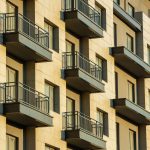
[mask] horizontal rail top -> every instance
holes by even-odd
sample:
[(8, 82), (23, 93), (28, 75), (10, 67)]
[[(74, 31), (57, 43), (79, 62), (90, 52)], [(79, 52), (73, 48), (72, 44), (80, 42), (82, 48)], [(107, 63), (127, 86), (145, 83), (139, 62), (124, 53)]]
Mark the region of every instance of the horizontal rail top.
[(4, 33), (18, 32), (24, 35), (33, 40), (39, 44), (47, 48), (49, 48), (49, 33), (31, 21), (26, 17), (20, 14), (10, 13), (2, 13), (4, 14), (0, 14), (0, 16), (3, 16), (3, 29)]
[(63, 115), (63, 129), (66, 130), (73, 130), (82, 129), (82, 130), (91, 134), (99, 138), (103, 138), (103, 124), (91, 118), (84, 114), (77, 111), (73, 112), (64, 112)]
[(31, 108), (37, 109), (37, 110), (47, 114), (49, 113), (49, 97), (43, 94), (28, 86), (24, 84), (17, 82), (10, 82), (6, 83), (1, 83), (0, 86), (0, 102), (3, 103), (15, 103), (17, 102), (26, 104), (29, 107), (33, 107)]
[(87, 17), (97, 25), (101, 27), (101, 22), (102, 16), (101, 18), (101, 13), (98, 11), (93, 7), (83, 0), (62, 0), (62, 10), (65, 11), (72, 11), (77, 10), (81, 12), (81, 13)]
[(102, 80), (102, 68), (98, 65), (87, 58), (80, 53), (76, 51), (74, 52), (64, 52), (62, 56), (63, 57), (62, 61), (63, 69), (72, 69), (79, 68), (81, 69), (87, 73), (91, 76), (100, 81)]

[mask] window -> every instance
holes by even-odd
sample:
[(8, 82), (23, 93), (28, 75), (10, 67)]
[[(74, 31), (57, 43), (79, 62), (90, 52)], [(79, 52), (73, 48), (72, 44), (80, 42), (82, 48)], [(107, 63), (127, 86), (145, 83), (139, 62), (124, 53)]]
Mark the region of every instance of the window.
[(148, 52), (148, 64), (150, 64), (150, 46), (148, 44), (147, 48)]
[(116, 150), (120, 150), (120, 128), (119, 123), (116, 123)]
[(96, 55), (96, 64), (100, 67), (97, 71), (97, 76), (99, 80), (103, 80), (107, 82), (107, 60), (98, 55)]
[(74, 44), (67, 40), (66, 41), (66, 52), (72, 52), (74, 49)]
[[(7, 66), (6, 69), (6, 82), (10, 84), (11, 87), (8, 87), (6, 93), (7, 98), (7, 102), (11, 102), (16, 100), (16, 88), (11, 86), (12, 85), (11, 82), (18, 82), (18, 72), (15, 70)], [(18, 95), (21, 96), (21, 95), (22, 94)]]
[(59, 150), (59, 149), (52, 146), (46, 145), (45, 146), (45, 150)]
[(67, 112), (74, 112), (75, 110), (75, 101), (72, 99), (68, 97), (67, 96), (66, 108)]
[(109, 135), (109, 133), (108, 129), (109, 131), (108, 126), (108, 113), (105, 112), (99, 109), (97, 109), (97, 121), (101, 123), (103, 127), (104, 128), (100, 128), (99, 133), (99, 135), (102, 135), (103, 134), (107, 136)]
[(53, 49), (53, 45), (54, 41), (53, 43), (54, 37), (53, 27), (46, 22), (44, 22), (44, 28), (49, 34), (49, 48)]
[(130, 146), (130, 150), (136, 150), (136, 132), (132, 130), (129, 130), (129, 138)]
[(6, 141), (7, 139), (6, 144), (6, 150), (17, 150), (18, 148), (17, 138), (11, 135), (8, 135), (7, 133), (6, 137)]
[(17, 78), (18, 75), (16, 70), (13, 69), (7, 66), (6, 71), (6, 82), (17, 82), (18, 79)]
[(99, 17), (97, 17), (95, 18), (98, 25), (99, 24), (101, 27), (102, 25), (102, 9), (97, 5), (95, 5), (95, 9), (99, 12)]
[(51, 111), (53, 111), (59, 113), (59, 94), (60, 96), (59, 91), (59, 87), (52, 84), (49, 84), (47, 81), (45, 84), (45, 96), (46, 94), (49, 98), (49, 103), (50, 107), (49, 107)]
[(97, 57), (96, 58), (96, 64), (101, 68), (97, 70), (98, 72), (98, 79), (102, 80), (102, 76), (103, 66), (103, 60), (101, 58)]
[(51, 23), (48, 22), (50, 21), (46, 21), (44, 22), (44, 26), (45, 32), (46, 30), (49, 34), (49, 48), (54, 50), (58, 52), (59, 52), (59, 31), (58, 27), (57, 27)]
[(113, 25), (114, 29), (114, 46), (117, 47), (117, 24), (114, 23)]
[(133, 41), (133, 37), (128, 34), (127, 35), (127, 49), (133, 52), (134, 52), (134, 50), (133, 45), (134, 45)]
[(105, 30), (106, 30), (106, 9), (98, 3), (95, 4), (95, 8), (97, 11), (96, 15), (95, 13), (95, 19), (94, 17), (95, 22)]
[(6, 5), (7, 13), (15, 13), (17, 9), (17, 6), (16, 6), (12, 3), (8, 1), (7, 0)]
[(133, 17), (134, 17), (134, 7), (132, 5), (128, 3), (128, 14)]
[(119, 5), (120, 5), (120, 0), (114, 0), (115, 3)]
[(135, 88), (133, 83), (129, 81), (128, 82), (128, 100), (129, 100), (135, 103)]

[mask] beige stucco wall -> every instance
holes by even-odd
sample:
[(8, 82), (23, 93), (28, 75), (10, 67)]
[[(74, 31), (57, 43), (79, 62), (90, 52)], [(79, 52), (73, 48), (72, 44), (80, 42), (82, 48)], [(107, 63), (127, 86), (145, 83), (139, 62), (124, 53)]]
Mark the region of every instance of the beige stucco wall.
[(23, 150), (23, 129), (20, 129), (18, 128), (7, 124), (6, 126), (6, 130), (7, 134), (13, 135), (13, 136), (17, 137), (19, 142), (17, 143), (19, 144), (18, 147), (19, 150)]
[(135, 86), (135, 100), (137, 103), (137, 90), (136, 92), (137, 87), (136, 83), (136, 79), (134, 78), (130, 75), (125, 72), (119, 68), (117, 67), (115, 67), (115, 70), (118, 74), (118, 98), (128, 98), (128, 81), (132, 82)]
[(136, 37), (135, 39), (136, 35), (135, 32), (128, 26), (124, 23), (118, 18), (114, 15), (113, 18), (114, 16), (114, 22), (117, 26), (117, 46), (123, 46), (127, 47), (127, 36), (126, 35), (127, 33), (133, 37), (134, 43), (134, 53), (136, 50), (136, 45), (135, 41)]
[(120, 150), (128, 150), (130, 149), (129, 136), (129, 129), (130, 129), (136, 132), (136, 138), (137, 150), (138, 150), (138, 126), (134, 126), (136, 125), (130, 123), (119, 117), (116, 117), (116, 122), (120, 124), (119, 125), (120, 131), (119, 129), (120, 135)]

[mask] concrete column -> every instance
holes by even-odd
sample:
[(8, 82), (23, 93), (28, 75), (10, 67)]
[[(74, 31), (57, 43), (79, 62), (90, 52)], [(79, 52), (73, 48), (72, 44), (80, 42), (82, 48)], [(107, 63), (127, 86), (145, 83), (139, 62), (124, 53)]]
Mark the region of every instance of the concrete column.
[(145, 82), (144, 78), (141, 78), (137, 79), (137, 104), (143, 107), (144, 109), (145, 107)]
[[(144, 48), (144, 42), (143, 35), (143, 31), (141, 32), (136, 32), (136, 40), (135, 38), (136, 44), (136, 54), (143, 59), (144, 59), (144, 50), (143, 52)], [(135, 18), (139, 21), (137, 22), (140, 22), (143, 27), (143, 16), (141, 12), (136, 12), (135, 14)]]
[(85, 56), (88, 58), (89, 58), (89, 38), (81, 38), (80, 41), (80, 52)]
[(27, 127), (29, 128), (25, 128), (24, 131), (24, 150), (36, 150), (36, 128), (34, 127)]
[(24, 63), (24, 83), (31, 87), (35, 89), (35, 62), (28, 62)]
[(138, 138), (139, 142), (139, 150), (147, 150), (147, 142), (146, 129), (146, 125), (140, 125), (139, 128), (139, 135), (138, 136), (139, 140)]
[(81, 110), (80, 111), (85, 114), (89, 116), (90, 116), (90, 93), (86, 92), (85, 92), (81, 94), (81, 98), (80, 102), (81, 100), (80, 108)]

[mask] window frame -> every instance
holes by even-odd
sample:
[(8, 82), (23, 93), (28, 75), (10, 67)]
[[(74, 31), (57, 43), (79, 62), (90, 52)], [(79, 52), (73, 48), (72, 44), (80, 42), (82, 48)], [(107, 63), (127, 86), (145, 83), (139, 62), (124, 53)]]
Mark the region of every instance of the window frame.
[[(127, 81), (128, 87), (127, 85), (128, 89), (128, 100), (129, 100), (134, 103), (136, 103), (135, 96), (135, 84), (132, 82), (128, 80)], [(132, 100), (130, 99), (129, 98), (129, 84), (132, 85)]]
[(148, 55), (148, 63), (150, 66), (150, 45), (147, 45), (147, 49), (148, 53), (147, 51)]
[[(15, 136), (11, 134), (7, 133), (6, 134), (6, 145), (8, 141), (7, 140), (7, 136), (9, 136), (15, 138), (16, 142), (15, 141), (16, 146), (15, 150), (19, 150), (19, 141), (18, 137)], [(8, 148), (7, 150), (9, 150)]]
[[(127, 49), (132, 52), (134, 53), (134, 39), (130, 34), (126, 33), (126, 41), (127, 39), (126, 43), (127, 41), (126, 45)], [(131, 40), (131, 49), (129, 49), (128, 45), (129, 45), (128, 41), (129, 37)]]
[[(46, 88), (46, 84), (53, 87), (53, 109), (51, 109), (49, 110), (54, 112), (60, 114), (60, 90), (59, 86), (58, 86), (47, 80), (45, 80), (44, 84), (44, 88)], [(49, 97), (49, 101), (50, 103), (50, 99)], [(47, 97), (46, 93), (45, 94)], [(49, 107), (51, 108), (51, 106)]]
[[(132, 17), (134, 18), (135, 16), (135, 8), (133, 7), (134, 6), (129, 3), (128, 4), (128, 14)], [(131, 8), (132, 12), (132, 16), (129, 12), (129, 8)]]
[(101, 113), (103, 113), (103, 135), (107, 136), (108, 138), (109, 134), (109, 122), (108, 113), (99, 108), (98, 107), (96, 113), (97, 111), (97, 121), (99, 121), (98, 119), (98, 115), (99, 111)]
[(136, 147), (137, 142), (136, 135), (136, 131), (135, 131), (131, 129), (129, 129), (129, 138), (130, 150), (132, 150), (131, 147), (130, 134), (130, 132), (133, 132), (133, 138), (134, 146), (134, 150), (138, 149), (136, 148), (137, 146)]
[(50, 148), (52, 148), (54, 150), (59, 150), (61, 149), (54, 146), (50, 145), (46, 143), (45, 146), (45, 150), (46, 150), (46, 146), (47, 147), (51, 150)]
[[(6, 80), (7, 78), (7, 69), (9, 69), (15, 72), (16, 76), (15, 74), (15, 82), (19, 82), (19, 74), (18, 70), (15, 69), (7, 65), (6, 66)], [(9, 82), (8, 80), (7, 82)]]
[(116, 124), (116, 150), (120, 150), (120, 125), (117, 121)]

